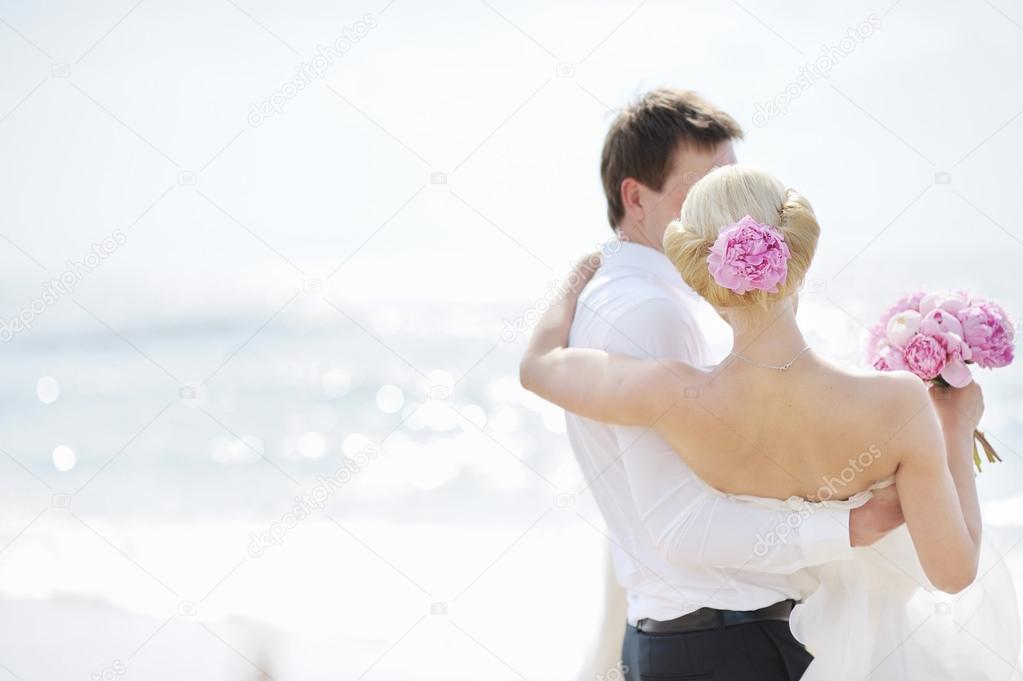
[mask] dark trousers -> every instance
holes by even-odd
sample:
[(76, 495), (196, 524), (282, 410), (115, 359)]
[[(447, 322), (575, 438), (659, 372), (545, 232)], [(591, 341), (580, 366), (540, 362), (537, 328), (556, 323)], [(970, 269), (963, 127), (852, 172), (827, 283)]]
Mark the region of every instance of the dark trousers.
[(727, 681), (798, 681), (813, 658), (792, 635), (787, 622), (779, 621), (762, 621), (705, 631), (677, 634), (653, 634), (640, 632), (633, 626), (627, 624), (622, 653), (626, 681), (679, 681), (693, 679), (713, 679)]

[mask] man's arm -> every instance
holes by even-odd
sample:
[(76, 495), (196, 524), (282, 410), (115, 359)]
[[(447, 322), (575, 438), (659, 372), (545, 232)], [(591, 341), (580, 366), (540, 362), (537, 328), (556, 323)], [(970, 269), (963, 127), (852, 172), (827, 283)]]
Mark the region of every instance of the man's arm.
[[(871, 544), (901, 522), (901, 515), (889, 505), (883, 508), (877, 505), (865, 510), (819, 510), (814, 513), (775, 511), (719, 495), (702, 482), (651, 428), (616, 428), (624, 466), (637, 508), (656, 545), (669, 561), (786, 574), (808, 566), (848, 556), (852, 545)], [(683, 317), (676, 305), (667, 299), (651, 298), (614, 321), (607, 350), (649, 358), (699, 362), (704, 342), (688, 317)]]

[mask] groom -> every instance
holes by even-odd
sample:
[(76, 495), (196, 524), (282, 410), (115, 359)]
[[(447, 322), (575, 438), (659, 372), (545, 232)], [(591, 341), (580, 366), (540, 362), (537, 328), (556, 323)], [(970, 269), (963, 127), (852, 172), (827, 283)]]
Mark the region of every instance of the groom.
[[(620, 658), (628, 681), (650, 678), (798, 679), (812, 658), (791, 635), (787, 620), (798, 593), (790, 576), (801, 568), (850, 554), (852, 546), (870, 545), (903, 521), (896, 497), (878, 498), (854, 511), (820, 511), (807, 516), (755, 507), (722, 498), (709, 513), (692, 507), (699, 486), (684, 482), (695, 478), (679, 457), (658, 456), (671, 448), (650, 429), (617, 427), (566, 414), (571, 445), (608, 526), (615, 574), (627, 597), (626, 629)], [(707, 345), (692, 316), (697, 300), (662, 252), (662, 239), (668, 223), (677, 217), (689, 188), (715, 167), (735, 163), (733, 143), (744, 135), (733, 117), (691, 92), (658, 88), (618, 114), (605, 139), (600, 167), (609, 221), (618, 238), (605, 245), (602, 266), (580, 297), (571, 333), (571, 346), (596, 348), (647, 358), (667, 358), (698, 364), (707, 362)], [(706, 550), (707, 541), (694, 542), (685, 563), (668, 561), (638, 512), (633, 498), (644, 492), (634, 483), (652, 470), (680, 481), (678, 493), (663, 500), (691, 530), (689, 536), (715, 538), (713, 554)], [(693, 408), (698, 408), (698, 394), (692, 394)]]

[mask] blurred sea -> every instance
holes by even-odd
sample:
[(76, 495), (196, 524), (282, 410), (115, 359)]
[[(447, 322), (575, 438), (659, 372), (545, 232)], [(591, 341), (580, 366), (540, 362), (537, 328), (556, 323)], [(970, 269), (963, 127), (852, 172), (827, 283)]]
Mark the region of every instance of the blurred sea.
[[(256, 665), (274, 678), (356, 678), (406, 629), (439, 608), (510, 658), (542, 665), (532, 678), (564, 678), (579, 660), (558, 650), (565, 644), (585, 651), (599, 622), (603, 574), (599, 517), (584, 496), (577, 508), (549, 512), (556, 493), (584, 486), (565, 445), (561, 413), (520, 390), (513, 373), (519, 347), (499, 341), (501, 309), (385, 308), (316, 316), (326, 305), (316, 295), (298, 299), (256, 335), (266, 318), (234, 319), (213, 327), (123, 325), (115, 335), (91, 319), (67, 335), (38, 329), (22, 338), (1, 397), (5, 417), (0, 542), (0, 590), (7, 604), (0, 658), (8, 668), (56, 677), (125, 664), (129, 678), (256, 678)], [(415, 653), (389, 656), (374, 673), (385, 678), (477, 678), (479, 647), (437, 613), (419, 623), (403, 645), (450, 648), (446, 669), (406, 669)], [(523, 635), (520, 622), (570, 614), (584, 625), (568, 638)], [(59, 660), (46, 655), (56, 637), (64, 641)], [(177, 657), (181, 667), (172, 671), (161, 666)]]
[[(523, 339), (500, 333), (529, 306), (431, 305), (335, 307), (318, 294), (302, 294), (272, 319), (227, 317), (220, 325), (120, 325), (116, 335), (93, 320), (65, 334), (33, 330), (31, 344), (17, 340), (1, 399), (5, 430), (0, 528), (0, 592), (5, 600), (1, 659), (12, 670), (34, 670), (50, 678), (125, 666), (125, 678), (278, 678), (356, 678), (364, 669), (381, 679), (478, 679), (482, 643), (509, 673), (537, 680), (572, 678), (594, 641), (602, 613), (603, 525), (568, 448), (562, 414), (518, 387), (515, 370)], [(1018, 369), (983, 376), (988, 406), (985, 421), (1006, 462), (985, 469), (980, 484), (993, 534), (1023, 586), (1023, 540)], [(863, 330), (808, 295), (800, 311), (817, 347), (855, 362), (851, 349), (862, 344)], [(720, 324), (704, 309), (702, 320), (719, 354), (727, 348)], [(60, 658), (47, 657), (55, 638), (62, 640)], [(398, 639), (402, 650), (374, 662)], [(566, 508), (557, 496), (582, 492)], [(443, 670), (415, 661), (446, 659)], [(559, 622), (557, 637), (547, 630), (546, 621)]]

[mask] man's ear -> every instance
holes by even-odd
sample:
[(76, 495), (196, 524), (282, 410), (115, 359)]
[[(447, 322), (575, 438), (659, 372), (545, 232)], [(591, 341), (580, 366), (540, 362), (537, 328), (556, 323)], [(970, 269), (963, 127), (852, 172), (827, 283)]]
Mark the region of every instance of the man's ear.
[(645, 217), (644, 210), (641, 201), (641, 183), (633, 178), (627, 177), (622, 182), (620, 188), (621, 199), (626, 217), (630, 218), (632, 222), (639, 222)]

